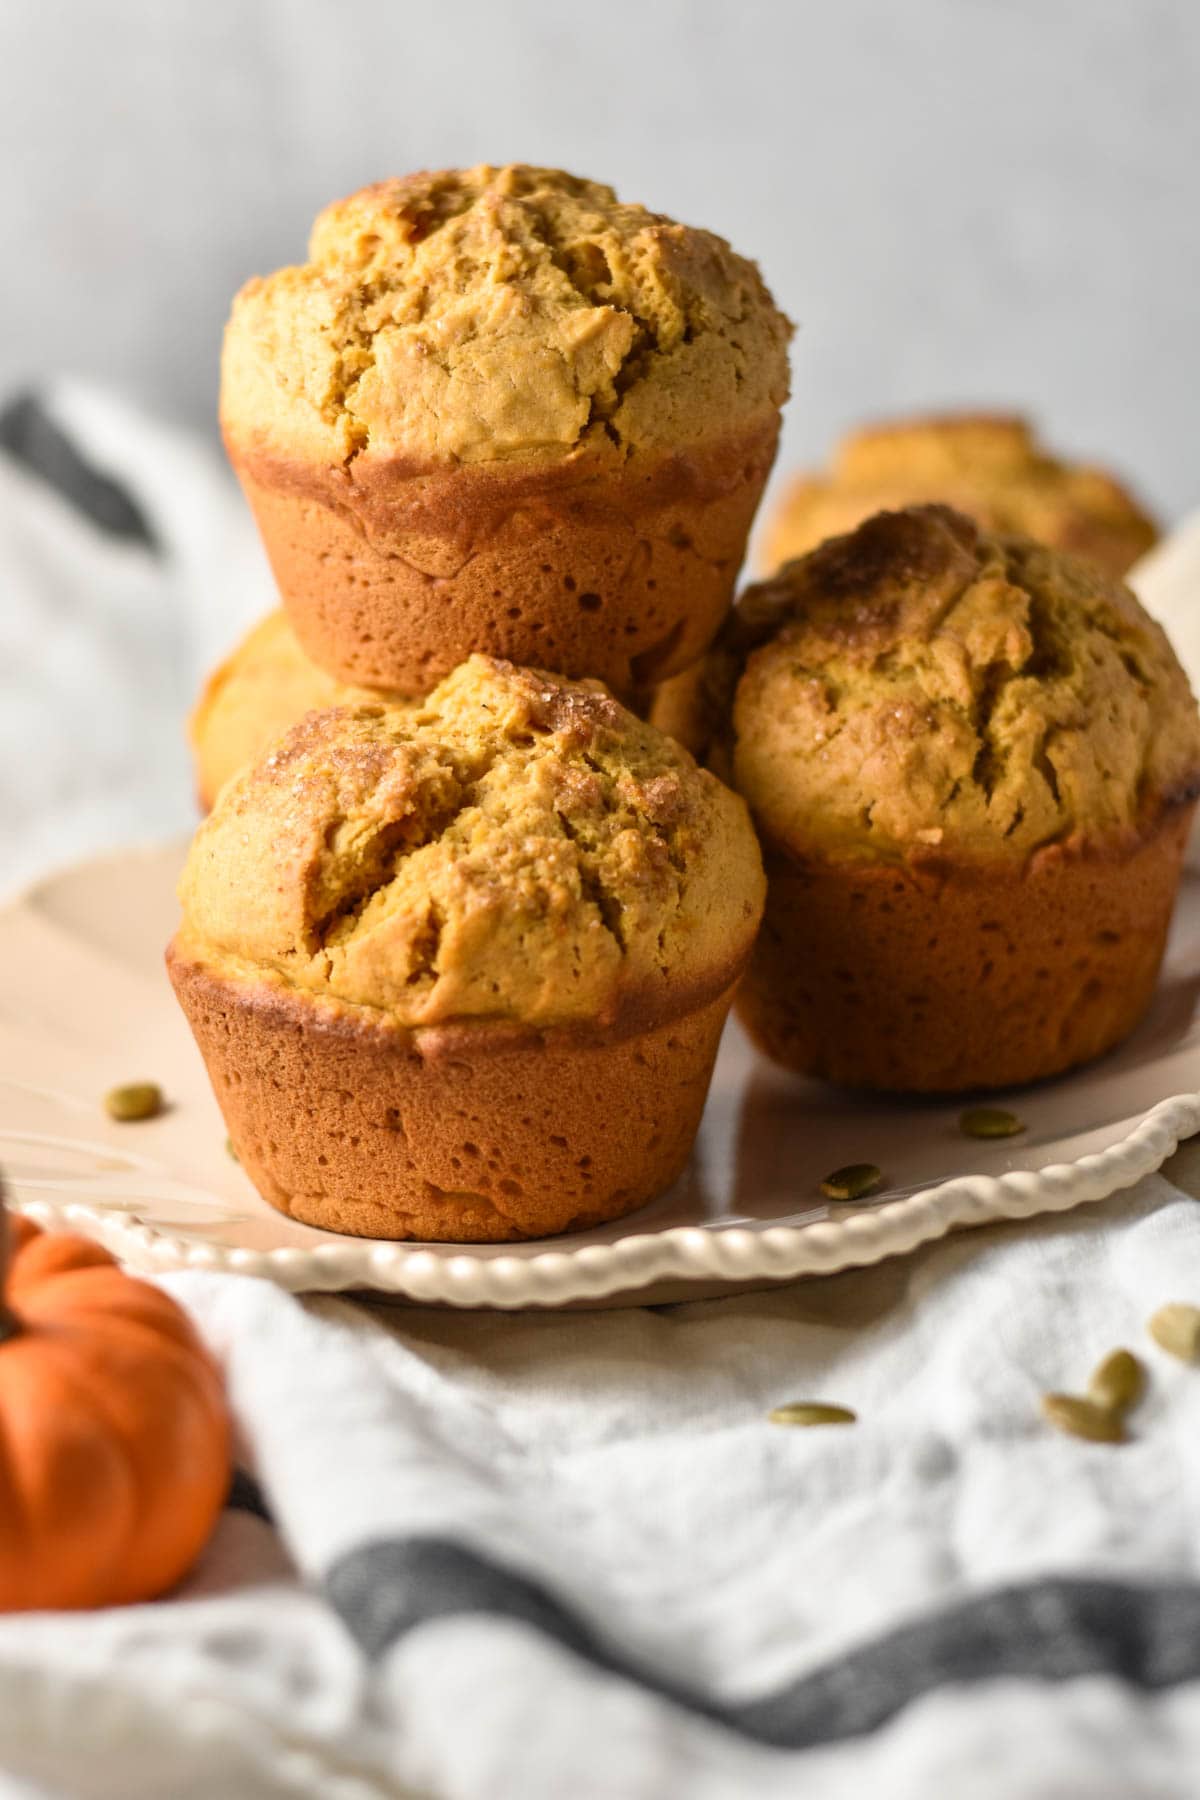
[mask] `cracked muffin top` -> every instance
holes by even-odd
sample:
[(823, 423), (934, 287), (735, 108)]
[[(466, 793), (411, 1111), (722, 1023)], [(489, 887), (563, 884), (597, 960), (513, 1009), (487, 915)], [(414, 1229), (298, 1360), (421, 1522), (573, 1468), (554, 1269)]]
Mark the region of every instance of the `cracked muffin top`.
[(230, 782), (194, 840), (179, 891), (185, 917), (176, 949), (222, 972), (379, 1013), (408, 1028), (482, 1019), (537, 1025), (671, 1018), (732, 981), (757, 931), (764, 889), (760, 855), (744, 803), (670, 741), (623, 709), (596, 683), (577, 684), (477, 655), (458, 668), (422, 703), (349, 705), (306, 716), (255, 766)]
[(1200, 792), (1200, 722), (1187, 679), (1166, 637), (1125, 586), (1088, 563), (1015, 536), (992, 536), (947, 507), (930, 506), (877, 515), (850, 534), (830, 541), (744, 594), (708, 682), (710, 695), (724, 684), (734, 782), (764, 830), (797, 854), (1024, 859), (1052, 841), (1106, 840), (1155, 822), (1164, 807)]
[(227, 437), (268, 454), (344, 465), (365, 450), (422, 467), (532, 457), (557, 458), (581, 448), (626, 453), (713, 438), (773, 413), (787, 397), (789, 322), (776, 308), (757, 268), (716, 236), (617, 200), (611, 188), (547, 168), (486, 166), (385, 180), (328, 207), (314, 222), (308, 263), (251, 280), (237, 296), (224, 341), (221, 411)]
[(806, 553), (825, 538), (848, 531), (875, 512), (923, 502), (942, 502), (966, 512), (989, 530), (1021, 533), (1045, 544), (1086, 556), (1119, 577), (1158, 539), (1155, 523), (1114, 478), (1098, 469), (1059, 461), (1039, 443), (1029, 423), (1018, 416), (959, 414), (881, 423), (847, 435), (836, 449), (828, 473), (801, 477), (785, 492), (766, 537), (767, 568)]

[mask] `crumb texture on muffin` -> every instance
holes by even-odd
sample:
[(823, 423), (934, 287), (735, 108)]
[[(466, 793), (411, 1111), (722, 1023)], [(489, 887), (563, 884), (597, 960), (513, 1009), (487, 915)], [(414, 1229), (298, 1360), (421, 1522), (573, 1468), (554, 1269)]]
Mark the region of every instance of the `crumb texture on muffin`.
[(222, 418), (228, 436), (263, 451), (345, 466), (364, 452), (408, 460), (416, 471), (449, 463), (560, 456), (587, 447), (611, 454), (708, 438), (775, 410), (786, 399), (788, 322), (775, 306), (757, 269), (718, 237), (618, 200), (611, 188), (545, 168), (483, 166), (383, 181), (326, 208), (313, 225), (309, 262), (249, 281), (235, 301), (223, 361)]
[(1152, 519), (1122, 485), (1102, 470), (1057, 459), (1040, 444), (1028, 422), (1018, 416), (961, 413), (880, 423), (849, 434), (836, 449), (827, 473), (800, 476), (785, 492), (766, 536), (767, 569), (803, 554), (828, 537), (847, 532), (879, 510), (938, 501), (962, 510), (988, 529), (1023, 534), (1052, 547), (1084, 555), (1114, 575), (1120, 576), (1157, 541), (1157, 529)]
[(853, 533), (825, 544), (744, 595), (723, 656), (742, 672), (733, 702), (731, 750), (735, 784), (768, 834), (797, 854), (1023, 859), (1052, 842), (1110, 840), (1155, 822), (1165, 806), (1195, 798), (1200, 778), (1200, 726), (1187, 679), (1162, 631), (1124, 586), (1087, 563), (1014, 536), (991, 536), (946, 507), (929, 506), (876, 516)]
[(184, 919), (177, 950), (219, 972), (374, 1012), (408, 1028), (484, 1019), (540, 1026), (579, 1021), (597, 1025), (682, 1012), (728, 986), (749, 949), (763, 904), (762, 864), (743, 803), (669, 741), (624, 710), (598, 684), (574, 684), (475, 655), (419, 704), (360, 704), (307, 715), (263, 760), (229, 784), (195, 840), (181, 884)]

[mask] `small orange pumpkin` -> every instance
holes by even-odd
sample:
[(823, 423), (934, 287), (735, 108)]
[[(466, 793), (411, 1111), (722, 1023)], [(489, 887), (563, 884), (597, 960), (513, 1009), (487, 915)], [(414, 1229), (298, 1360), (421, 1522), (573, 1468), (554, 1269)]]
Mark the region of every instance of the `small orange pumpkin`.
[(183, 1312), (163, 1291), (125, 1275), (103, 1249), (81, 1238), (44, 1234), (22, 1217), (6, 1214), (0, 1193), (0, 1610), (77, 1609), (144, 1601), (163, 1593), (187, 1572), (206, 1543), (227, 1495), (231, 1469), (231, 1432), (220, 1374)]

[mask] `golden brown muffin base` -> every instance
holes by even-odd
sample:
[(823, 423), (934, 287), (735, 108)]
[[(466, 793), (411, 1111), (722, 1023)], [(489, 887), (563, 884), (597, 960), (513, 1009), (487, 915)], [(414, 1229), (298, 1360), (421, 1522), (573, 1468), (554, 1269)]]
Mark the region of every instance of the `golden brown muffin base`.
[(671, 454), (640, 452), (621, 462), (589, 453), (534, 467), (472, 465), (422, 474), (393, 459), (356, 458), (346, 469), (317, 469), (228, 445), (297, 634), (311, 659), (341, 682), (420, 697), (475, 650), (578, 678), (597, 677), (622, 694), (690, 665), (707, 648), (728, 610), (753, 516), (773, 460), (779, 421), (774, 417), (710, 446)]
[(224, 979), (171, 949), (168, 971), (204, 1058), (235, 1151), (258, 1192), (277, 1209), (304, 1223), (355, 1236), (457, 1242), (498, 1242), (544, 1236), (615, 1220), (664, 1191), (682, 1173), (698, 1127), (733, 990), (729, 985), (673, 1019), (626, 1032), (564, 1027), (539, 1032), (497, 1024), (467, 1023), (412, 1032), (347, 1017), (326, 1016), (293, 996)]
[(777, 846), (767, 845), (768, 895), (763, 927), (737, 1000), (737, 1013), (755, 1043), (776, 1061), (797, 1072), (857, 1088), (946, 1093), (1021, 1084), (1057, 1074), (1106, 1052), (1133, 1029), (1150, 1001), (1161, 962), (1194, 804), (1169, 806), (1159, 825), (1131, 845), (1113, 849), (1049, 847), (1022, 867), (977, 869), (850, 863), (798, 863)]

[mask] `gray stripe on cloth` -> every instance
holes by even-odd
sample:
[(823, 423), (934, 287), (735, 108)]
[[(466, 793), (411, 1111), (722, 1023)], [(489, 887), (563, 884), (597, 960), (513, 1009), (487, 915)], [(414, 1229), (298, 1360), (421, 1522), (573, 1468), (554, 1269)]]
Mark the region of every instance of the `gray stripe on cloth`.
[(139, 505), (123, 486), (90, 464), (48, 413), (36, 395), (28, 394), (15, 398), (0, 411), (0, 448), (31, 474), (40, 478), (106, 534), (157, 549), (156, 539)]
[(325, 1576), (324, 1591), (366, 1654), (377, 1658), (425, 1623), (448, 1617), (474, 1616), (524, 1623), (593, 1667), (636, 1684), (695, 1714), (764, 1745), (797, 1751), (860, 1736), (883, 1725), (915, 1700), (937, 1689), (1006, 1677), (1052, 1683), (1101, 1674), (1148, 1693), (1200, 1678), (1200, 1584), (1152, 1584), (1055, 1577), (985, 1593), (898, 1628), (763, 1697), (729, 1704), (691, 1690), (626, 1658), (545, 1588), (460, 1544), (435, 1537), (374, 1541), (344, 1555)]

